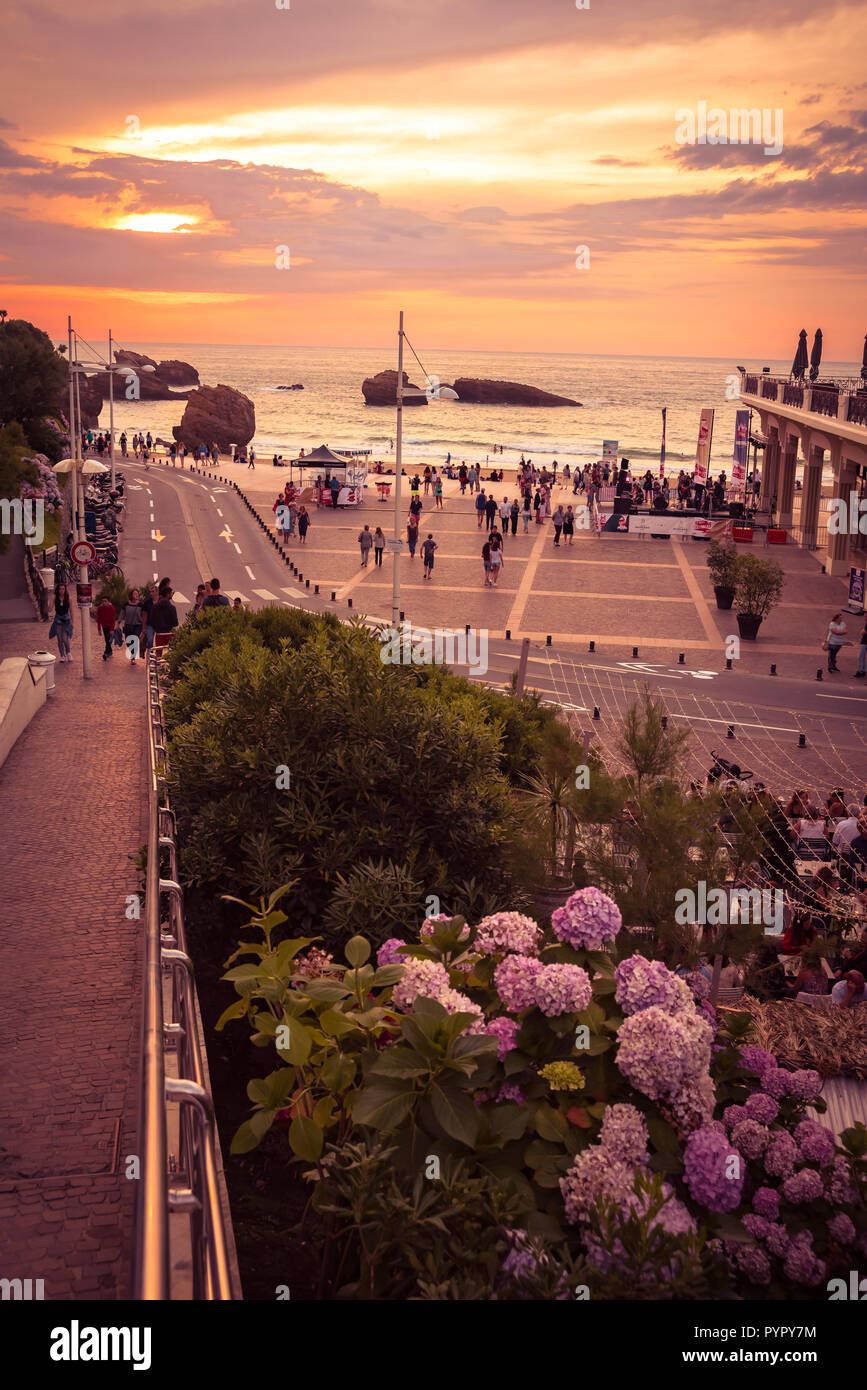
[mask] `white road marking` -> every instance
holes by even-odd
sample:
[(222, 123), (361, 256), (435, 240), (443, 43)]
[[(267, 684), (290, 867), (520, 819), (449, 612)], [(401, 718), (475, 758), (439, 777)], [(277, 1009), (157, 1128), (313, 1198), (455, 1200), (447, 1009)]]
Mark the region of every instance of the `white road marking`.
[(157, 554), (156, 549), (152, 549), (152, 562), (156, 562), (157, 558)]
[(241, 548), (237, 542), (234, 542), (234, 547), (239, 555), (242, 553)]
[(191, 601), (186, 596), (181, 593), (174, 591), (172, 595), (172, 602), (176, 604), (180, 603), (183, 604), (187, 604)]
[(255, 576), (252, 570), (249, 566), (245, 566), (246, 571), (248, 575), (251, 579), (255, 581)]
[(211, 502), (212, 501), (216, 505), (214, 496), (211, 494), (209, 494)]
[(217, 508), (218, 515), (222, 518), (223, 517), (223, 513), (221, 509)]
[(854, 701), (863, 702), (866, 697), (862, 696), (857, 697), (853, 696), (846, 697), (837, 695), (831, 695), (817, 692), (818, 698), (828, 698), (834, 700)]
[(283, 587), (281, 591), (285, 594), (295, 597), (304, 597), (304, 592), (296, 588), (288, 587)]
[(235, 598), (240, 598), (243, 604), (247, 602), (246, 596), (238, 591), (226, 590), (222, 590), (226, 595), (234, 601)]
[(253, 592), (262, 599), (277, 601), (277, 596), (265, 589), (254, 589)]
[(668, 717), (675, 719), (681, 718), (689, 724), (696, 721), (707, 722), (714, 722), (732, 726), (736, 729), (756, 729), (792, 733), (799, 733), (803, 731), (795, 728), (779, 726), (770, 726), (762, 724), (751, 724), (740, 721), (736, 718), (715, 718), (698, 715), (681, 715), (675, 714)]

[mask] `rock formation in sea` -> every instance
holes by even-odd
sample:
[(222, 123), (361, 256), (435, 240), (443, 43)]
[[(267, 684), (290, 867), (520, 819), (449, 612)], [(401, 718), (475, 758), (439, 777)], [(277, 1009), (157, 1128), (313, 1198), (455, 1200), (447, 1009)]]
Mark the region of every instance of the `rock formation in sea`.
[[(373, 377), (365, 379), (362, 384), (362, 391), (366, 404), (380, 406), (396, 406), (397, 374), (396, 370), (386, 370), (378, 373)], [(426, 395), (403, 397), (405, 406), (427, 405)], [(407, 373), (403, 372), (403, 389), (417, 391), (422, 389), (409, 381)]]
[(199, 372), (189, 363), (174, 359), (162, 360), (158, 363), (155, 375), (161, 381), (173, 386), (196, 386), (200, 384)]
[(452, 385), (461, 402), (466, 404), (507, 405), (535, 407), (581, 406), (580, 402), (541, 389), (537, 387), (515, 382), (472, 378), (457, 378)]
[(200, 386), (189, 394), (181, 423), (172, 430), (175, 440), (182, 442), (191, 450), (204, 443), (209, 448), (215, 441), (222, 452), (229, 452), (231, 445), (246, 445), (253, 437), (255, 430), (255, 413), (252, 401), (234, 388), (221, 384), (215, 387)]

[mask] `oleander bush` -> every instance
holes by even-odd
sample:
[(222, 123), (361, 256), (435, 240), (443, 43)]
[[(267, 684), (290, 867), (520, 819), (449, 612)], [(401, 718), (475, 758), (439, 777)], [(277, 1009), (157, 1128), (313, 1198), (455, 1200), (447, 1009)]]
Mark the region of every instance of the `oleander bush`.
[(518, 912), (499, 912), (475, 923), (442, 915), (372, 951), (361, 935), (347, 941), (341, 965), (309, 936), (284, 936), (288, 920), (279, 904), (289, 885), (255, 905), (226, 977), (238, 995), (217, 1026), (245, 1019), (264, 1063), (247, 1088), (253, 1111), (234, 1136), (233, 1153), (288, 1151), (312, 1194), (312, 1236), (321, 1248), (322, 1297), (435, 1299), (824, 1297), (826, 1280), (867, 1252), (867, 1128), (849, 1130), (839, 1143), (814, 1117), (824, 1110), (818, 1073), (781, 1068), (769, 1054), (747, 1042), (749, 1019), (743, 1015), (716, 1016), (701, 976), (682, 977), (636, 953), (617, 959), (622, 921), (615, 902), (596, 888), (581, 889), (553, 914), (550, 931)]

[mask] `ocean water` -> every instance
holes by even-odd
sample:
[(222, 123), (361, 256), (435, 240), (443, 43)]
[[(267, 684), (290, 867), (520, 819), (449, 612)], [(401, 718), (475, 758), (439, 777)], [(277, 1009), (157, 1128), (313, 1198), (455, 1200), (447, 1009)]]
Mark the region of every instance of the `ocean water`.
[[(443, 462), (449, 451), (454, 459), (485, 460), (495, 443), (504, 447), (503, 462), (515, 461), (522, 453), (540, 463), (600, 457), (603, 439), (618, 440), (618, 453), (644, 468), (660, 455), (662, 406), (667, 407), (666, 459), (673, 469), (694, 462), (701, 408), (715, 408), (711, 463), (723, 469), (731, 466), (736, 402), (726, 400), (726, 380), (736, 364), (727, 359), (490, 352), (457, 352), (418, 348), (426, 372), (446, 383), (460, 376), (515, 380), (579, 400), (582, 407), (543, 408), (499, 407), (440, 401), (404, 410), (404, 461)], [(395, 429), (395, 409), (366, 406), (360, 389), (364, 378), (396, 365), (396, 350), (123, 342), (123, 346), (160, 359), (179, 358), (197, 367), (202, 384), (232, 386), (252, 399), (256, 414), (255, 449), (264, 460), (277, 452), (287, 459), (318, 445), (367, 448), (387, 463)], [(183, 402), (129, 402), (122, 399), (115, 404), (115, 425), (129, 434), (139, 429), (168, 440), (183, 411)], [(823, 363), (822, 375), (858, 376), (861, 363)], [(792, 361), (744, 362), (749, 369), (787, 374)], [(404, 362), (410, 381), (424, 388), (424, 373), (408, 352)], [(303, 382), (304, 391), (279, 391), (277, 386)], [(102, 428), (108, 425), (108, 405), (99, 417)], [(120, 378), (117, 392), (122, 396), (126, 385)]]

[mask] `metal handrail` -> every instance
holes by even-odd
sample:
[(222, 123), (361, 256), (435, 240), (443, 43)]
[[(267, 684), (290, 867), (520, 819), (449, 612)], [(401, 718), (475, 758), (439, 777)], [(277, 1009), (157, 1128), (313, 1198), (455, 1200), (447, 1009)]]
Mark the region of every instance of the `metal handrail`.
[[(137, 1199), (134, 1287), (138, 1299), (172, 1298), (169, 1268), (169, 1214), (184, 1215), (189, 1222), (194, 1299), (231, 1300), (232, 1294), (227, 1235), (221, 1206), (214, 1111), (199, 1042), (197, 1001), (191, 960), (186, 953), (183, 913), (183, 893), (177, 878), (176, 824), (165, 785), (166, 752), (159, 678), (160, 651), (147, 654), (148, 697), (149, 803), (140, 1118), (142, 1172)], [(189, 1186), (169, 1188), (167, 1103), (179, 1104), (179, 1160)], [(163, 971), (171, 971), (171, 1020), (165, 1021), (163, 1006)], [(174, 1045), (178, 1077), (166, 1076), (165, 1049)], [(169, 895), (168, 931), (160, 921), (160, 902), (162, 893)], [(167, 852), (170, 877), (161, 876), (160, 856)]]

